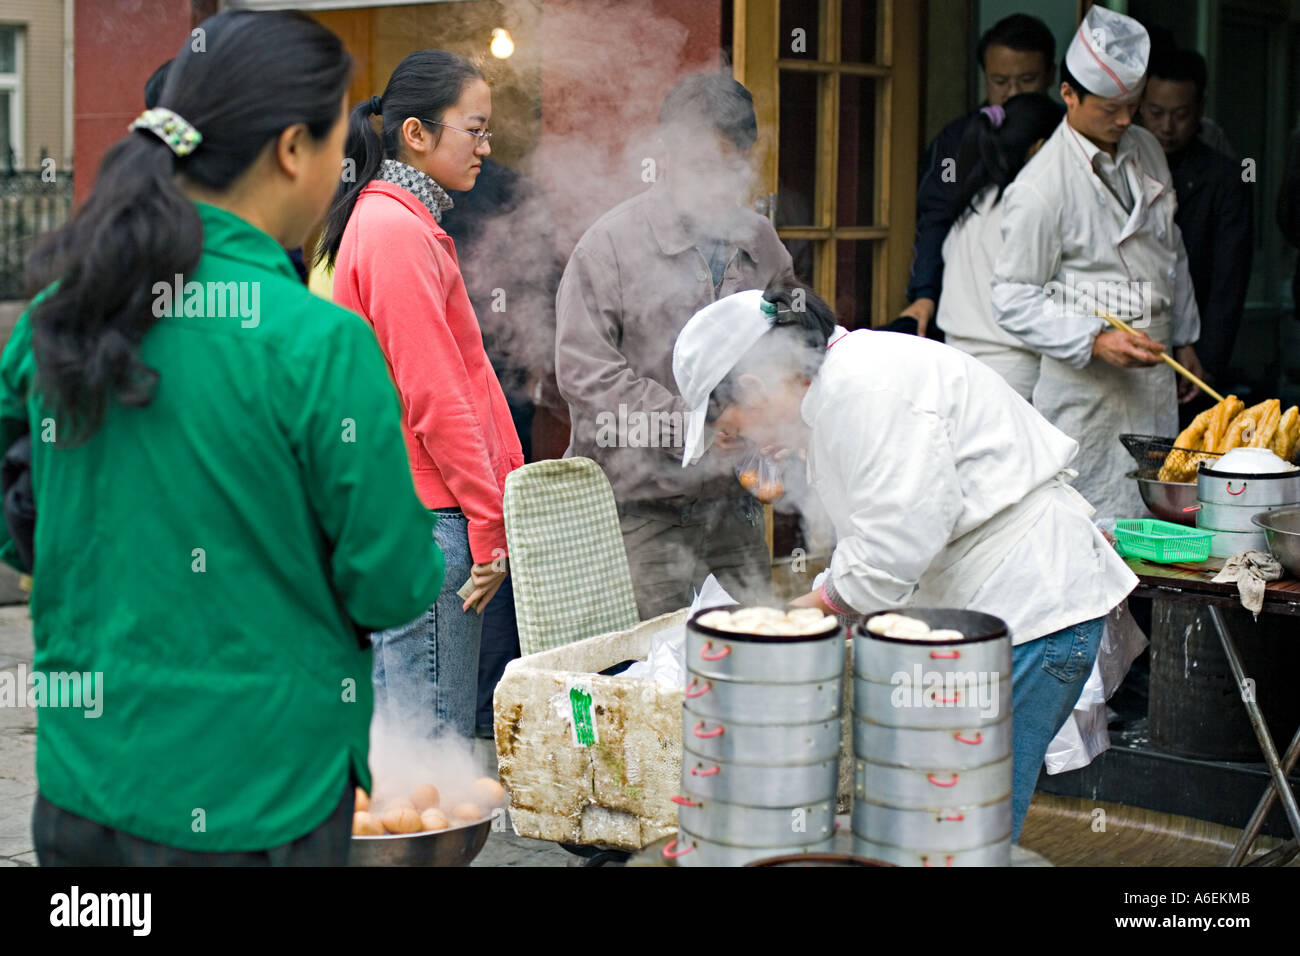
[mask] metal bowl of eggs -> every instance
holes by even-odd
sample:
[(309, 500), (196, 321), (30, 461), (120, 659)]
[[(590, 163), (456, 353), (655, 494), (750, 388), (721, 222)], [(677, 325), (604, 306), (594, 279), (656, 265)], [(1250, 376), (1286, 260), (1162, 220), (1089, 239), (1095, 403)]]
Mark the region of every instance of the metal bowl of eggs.
[(485, 777), (475, 781), (472, 791), (477, 800), (444, 801), (437, 788), (430, 784), (421, 785), (406, 796), (380, 796), (373, 800), (363, 791), (357, 791), (349, 863), (353, 867), (388, 866), (443, 867), (468, 866), (486, 844), (499, 808), (505, 801), (504, 792), (497, 781)]

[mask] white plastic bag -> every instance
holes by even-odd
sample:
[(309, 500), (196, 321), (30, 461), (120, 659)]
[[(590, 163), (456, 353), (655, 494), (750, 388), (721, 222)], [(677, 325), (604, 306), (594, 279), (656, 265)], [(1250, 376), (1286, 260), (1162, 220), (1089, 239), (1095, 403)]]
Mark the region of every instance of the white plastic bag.
[[(652, 637), (650, 650), (645, 661), (634, 662), (618, 676), (642, 679), (652, 679), (662, 686), (677, 688), (685, 687), (686, 681), (685, 654), (685, 625), (678, 625), (658, 632)], [(737, 603), (721, 586), (713, 575), (709, 575), (694, 598), (690, 610), (691, 615), (704, 608), (731, 605)]]
[(1049, 745), (1045, 759), (1048, 774), (1056, 774), (1084, 767), (1110, 747), (1105, 703), (1121, 684), (1133, 661), (1147, 645), (1147, 638), (1129, 612), (1126, 600), (1107, 616), (1097, 659), (1070, 715)]

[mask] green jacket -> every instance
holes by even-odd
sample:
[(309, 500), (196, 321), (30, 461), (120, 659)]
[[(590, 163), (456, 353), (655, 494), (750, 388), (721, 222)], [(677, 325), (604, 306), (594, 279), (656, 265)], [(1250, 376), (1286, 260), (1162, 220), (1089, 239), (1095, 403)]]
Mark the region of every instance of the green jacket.
[[(296, 839), (326, 821), (343, 793), (350, 767), (367, 789), (372, 652), (361, 648), (352, 624), (380, 630), (413, 620), (436, 600), (445, 569), (432, 535), (435, 519), (416, 498), (400, 430), (399, 401), (373, 334), (363, 320), (304, 289), (277, 241), (229, 212), (198, 203), (204, 234), (203, 258), (186, 280), (200, 285), (146, 334), (141, 347), (143, 361), (161, 373), (152, 403), (141, 409), (112, 404), (101, 429), (80, 447), (61, 446), (54, 415), (36, 393), (29, 307), (0, 358), (0, 454), (29, 425), (33, 438), (33, 486), (38, 509), (33, 592), (34, 673), (84, 675), (78, 680), (45, 682), (82, 707), (54, 706), (49, 692), (37, 717), (37, 776), (42, 794), (58, 807), (144, 839), (195, 851), (255, 851)], [(13, 563), (13, 545), (0, 521), (0, 556)]]

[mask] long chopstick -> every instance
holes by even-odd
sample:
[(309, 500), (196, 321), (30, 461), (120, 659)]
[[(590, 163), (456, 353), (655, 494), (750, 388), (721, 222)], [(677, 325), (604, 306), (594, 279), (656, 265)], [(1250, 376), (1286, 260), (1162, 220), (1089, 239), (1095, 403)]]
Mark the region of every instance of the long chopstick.
[[(1195, 384), (1205, 393), (1221, 403), (1225, 401), (1224, 397), (1218, 393), (1184, 366), (1164, 352), (1160, 353), (1162, 360), (1172, 367), (1179, 373)], [(1094, 314), (1101, 318), (1117, 329), (1133, 335), (1137, 334), (1135, 330), (1121, 320), (1105, 312), (1094, 309)]]

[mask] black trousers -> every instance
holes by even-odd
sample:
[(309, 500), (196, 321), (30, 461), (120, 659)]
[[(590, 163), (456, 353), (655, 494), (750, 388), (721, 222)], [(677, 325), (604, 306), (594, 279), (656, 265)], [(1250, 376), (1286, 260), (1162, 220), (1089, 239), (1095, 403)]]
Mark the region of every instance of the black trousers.
[(241, 852), (204, 852), (181, 849), (149, 841), (99, 824), (55, 806), (38, 793), (33, 813), (33, 833), (36, 852), (40, 866), (346, 866), (349, 854), (356, 782), (351, 774), (343, 795), (332, 814), (324, 823), (298, 839), (266, 850)]

